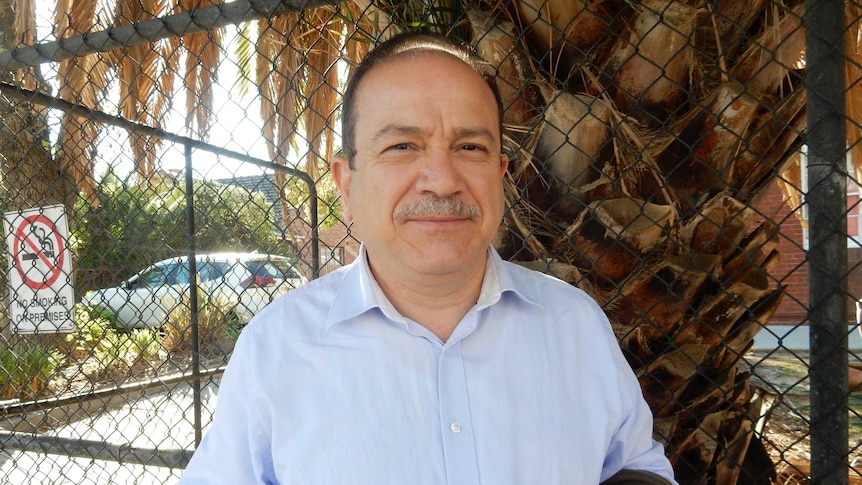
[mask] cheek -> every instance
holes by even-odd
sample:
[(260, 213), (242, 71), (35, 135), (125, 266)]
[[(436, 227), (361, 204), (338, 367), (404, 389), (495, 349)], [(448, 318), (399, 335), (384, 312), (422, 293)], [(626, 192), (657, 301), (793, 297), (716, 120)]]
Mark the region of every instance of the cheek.
[(388, 198), (390, 194), (384, 191), (382, 187), (374, 187), (366, 184), (361, 187), (356, 187), (352, 192), (352, 196), (348, 205), (346, 215), (352, 219), (356, 224), (355, 225), (359, 231), (380, 226), (386, 224), (387, 220), (391, 219), (392, 210)]

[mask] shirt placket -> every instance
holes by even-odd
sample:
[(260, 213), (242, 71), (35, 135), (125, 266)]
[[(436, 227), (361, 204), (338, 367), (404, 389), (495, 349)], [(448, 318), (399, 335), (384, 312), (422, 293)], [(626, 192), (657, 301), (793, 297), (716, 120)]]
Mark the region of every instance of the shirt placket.
[(447, 479), (449, 484), (479, 484), (479, 474), (472, 420), (469, 407), (468, 390), (461, 349), (461, 341), (447, 343), (441, 354), (439, 364), (439, 386), (440, 412), (442, 439)]

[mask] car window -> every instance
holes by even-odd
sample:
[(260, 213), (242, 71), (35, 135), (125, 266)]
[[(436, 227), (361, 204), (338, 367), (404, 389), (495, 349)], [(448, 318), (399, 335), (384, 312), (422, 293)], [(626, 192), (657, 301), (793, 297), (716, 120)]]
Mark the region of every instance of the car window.
[(259, 260), (248, 262), (247, 266), (254, 276), (268, 277), (273, 278), (284, 279), (301, 278), (296, 271), (287, 261), (277, 260), (278, 261)]
[(181, 263), (175, 263), (170, 266), (170, 271), (167, 276), (166, 283), (172, 285), (185, 285), (189, 283), (189, 278), (190, 274), (188, 266), (186, 262)]
[(164, 285), (167, 279), (168, 274), (172, 268), (172, 266), (159, 265), (143, 273), (133, 284), (133, 288), (150, 288)]
[(223, 278), (230, 268), (229, 264), (224, 262), (205, 261), (197, 267), (198, 273), (201, 281), (203, 282), (217, 280)]

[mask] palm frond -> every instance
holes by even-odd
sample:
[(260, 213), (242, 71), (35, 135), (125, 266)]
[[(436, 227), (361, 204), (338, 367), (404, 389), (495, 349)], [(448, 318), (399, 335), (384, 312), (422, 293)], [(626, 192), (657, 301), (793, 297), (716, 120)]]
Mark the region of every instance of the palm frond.
[(849, 143), (851, 158), (855, 172), (856, 181), (862, 181), (862, 124), (862, 72), (862, 7), (857, 3), (848, 1), (845, 5), (845, 18), (849, 23), (845, 36), (845, 54), (849, 60), (845, 64), (846, 87), (847, 139)]
[(340, 58), (341, 33), (342, 29), (341, 21), (334, 17), (329, 10), (320, 8), (312, 11), (309, 17), (309, 45), (306, 56), (305, 77), (302, 88), (302, 97), (307, 104), (301, 109), (309, 151), (306, 161), (306, 172), (316, 181), (320, 176), (320, 164), (332, 157), (335, 122), (335, 113), (338, 103), (338, 93), (339, 81), (337, 64)]
[[(206, 139), (211, 124), (213, 109), (213, 86), (217, 76), (217, 70), (220, 59), (220, 47), (224, 29), (219, 28), (208, 31), (196, 33), (183, 36), (182, 41), (185, 48), (186, 62), (183, 80), (186, 93), (186, 126), (190, 133), (200, 139)], [(222, 0), (182, 0), (177, 3), (177, 11), (187, 11), (219, 4)]]
[(245, 96), (250, 93), (254, 77), (252, 70), (252, 65), (254, 61), (254, 55), (256, 48), (256, 39), (253, 38), (252, 26), (252, 22), (244, 22), (238, 26), (238, 33), (234, 51), (237, 61), (237, 67), (239, 75), (237, 86), (241, 96)]
[[(161, 114), (153, 110), (166, 105), (160, 100), (167, 94), (156, 88), (156, 81), (164, 72), (164, 52), (145, 44), (124, 48), (117, 64), (117, 70), (120, 87), (120, 111), (125, 118), (145, 124), (156, 125), (162, 118)], [(165, 13), (165, 4), (163, 0), (123, 0), (116, 5), (114, 26), (126, 25), (137, 21), (155, 18)], [(157, 149), (161, 142), (158, 138), (145, 137), (138, 134), (129, 134), (135, 163), (135, 169), (139, 179), (148, 180), (155, 174)]]
[[(663, 0), (646, 0), (635, 7), (636, 17), (624, 38), (619, 38), (606, 70), (614, 73), (614, 85), (616, 89), (614, 100), (619, 110), (629, 113), (655, 107), (665, 112), (673, 110), (684, 97), (693, 61), (692, 46), (690, 39), (694, 30), (698, 14), (697, 9), (679, 2), (670, 2)], [(663, 119), (653, 114), (642, 118), (652, 122)]]
[[(33, 0), (15, 0), (15, 19), (12, 32), (6, 33), (13, 38), (13, 42), (6, 41), (10, 45), (33, 45), (36, 41), (35, 35), (36, 31), (35, 12)], [(35, 68), (24, 68), (17, 71), (16, 75), (19, 79), (22, 86), (29, 89), (35, 89), (38, 83)]]
[(304, 57), (303, 52), (294, 46), (294, 38), (300, 19), (299, 14), (289, 13), (277, 17), (268, 21), (262, 20), (258, 22), (258, 37), (256, 71), (256, 81), (260, 89), (261, 117), (263, 124), (263, 134), (266, 141), (270, 158), (276, 163), (284, 164), (292, 146), (297, 124), (297, 91), (295, 84), (299, 81)]
[(591, 46), (601, 37), (606, 34), (612, 16), (602, 8), (603, 0), (514, 0), (523, 29), (529, 29), (535, 39), (535, 48), (551, 53), (548, 57), (550, 61), (549, 71), (561, 78), (566, 77), (568, 73), (583, 57), (581, 49)]
[[(98, 205), (98, 200), (95, 194), (95, 181), (93, 177), (93, 156), (100, 128), (99, 124), (86, 118), (65, 114), (61, 121), (61, 129), (58, 142), (60, 148), (58, 154), (59, 162), (71, 176), (91, 205)], [(59, 96), (63, 99), (93, 109), (101, 109), (101, 99), (107, 90), (110, 66), (100, 54), (92, 54), (60, 62), (58, 70), (60, 85)], [(97, 10), (97, 1), (75, 2), (75, 8), (66, 11), (58, 9), (57, 16), (57, 35), (62, 38), (76, 36), (93, 29)]]
[(777, 6), (773, 6), (767, 26), (758, 38), (754, 40), (731, 69), (730, 73), (733, 78), (745, 84), (748, 93), (758, 99), (764, 99), (774, 94), (786, 78), (789, 71), (799, 67), (803, 59), (805, 48), (805, 32), (802, 26), (802, 17), (804, 13), (804, 3), (790, 9), (781, 9)]
[(377, 42), (381, 42), (404, 30), (390, 14), (381, 8), (371, 0), (351, 0), (346, 3), (344, 12), (348, 20), (347, 44), (348, 58), (357, 63), (369, 49), (373, 45)]

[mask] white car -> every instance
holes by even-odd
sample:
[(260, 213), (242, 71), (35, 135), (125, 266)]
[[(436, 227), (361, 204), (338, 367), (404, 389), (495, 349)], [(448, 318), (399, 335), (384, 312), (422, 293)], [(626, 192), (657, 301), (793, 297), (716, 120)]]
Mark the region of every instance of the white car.
[[(201, 294), (228, 304), (241, 325), (245, 324), (266, 305), (275, 298), (305, 283), (306, 279), (299, 274), (289, 259), (281, 256), (253, 253), (213, 253), (197, 255), (195, 259), (199, 285)], [(187, 257), (178, 257), (157, 262), (128, 279), (118, 286), (89, 292), (82, 299), (81, 303), (109, 309), (126, 329), (147, 327), (158, 328), (164, 325), (167, 317), (178, 304), (188, 304), (190, 289), (190, 270)]]

